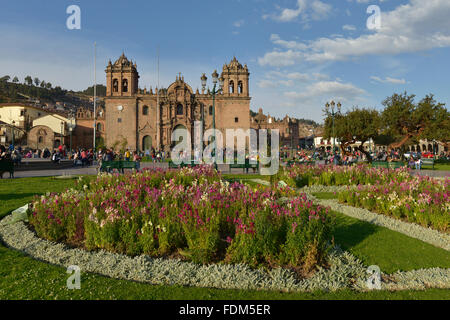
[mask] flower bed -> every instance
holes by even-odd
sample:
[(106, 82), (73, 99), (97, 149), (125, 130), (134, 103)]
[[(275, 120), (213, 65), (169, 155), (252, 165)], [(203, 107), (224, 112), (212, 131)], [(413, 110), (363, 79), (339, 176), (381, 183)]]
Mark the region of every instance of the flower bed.
[(366, 186), (360, 186), (356, 189), (351, 189), (345, 190), (339, 193), (339, 201), (343, 203), (347, 203), (352, 206), (363, 207), (369, 210), (413, 222), (425, 227), (430, 227), (447, 233), (450, 229), (450, 179), (440, 180), (435, 180), (428, 177), (412, 177), (407, 181), (391, 180), (390, 182), (382, 185)]
[(315, 205), (303, 195), (287, 200), (296, 193), (288, 187), (265, 190), (254, 189), (242, 184), (224, 182), (216, 172), (208, 166), (178, 171), (150, 170), (127, 175), (99, 175), (96, 180), (88, 184), (81, 182), (78, 187), (59, 194), (50, 194), (34, 200), (28, 212), (30, 223), (40, 237), (53, 241), (64, 242), (92, 250), (101, 249), (133, 256), (143, 254), (154, 256), (181, 256), (191, 261), (205, 263), (213, 262), (246, 263), (252, 266), (260, 265), (302, 267), (308, 270), (324, 261), (329, 245), (332, 229), (332, 218), (328, 213), (328, 209)]
[(300, 188), (305, 186), (318, 185), (333, 186), (356, 185), (377, 185), (387, 183), (393, 180), (401, 182), (411, 179), (409, 169), (403, 168), (395, 169), (375, 168), (362, 164), (363, 165), (349, 166), (319, 165), (320, 166), (306, 165), (297, 165), (287, 169), (282, 170), (278, 175), (277, 179), (285, 181), (291, 186)]

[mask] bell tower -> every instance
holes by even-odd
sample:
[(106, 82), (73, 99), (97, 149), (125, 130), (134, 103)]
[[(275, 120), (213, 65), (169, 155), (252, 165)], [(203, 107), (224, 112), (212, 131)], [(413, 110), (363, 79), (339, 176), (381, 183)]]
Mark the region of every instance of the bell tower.
[(110, 97), (119, 96), (132, 96), (138, 93), (138, 82), (139, 76), (136, 63), (130, 62), (124, 54), (113, 64), (109, 61), (106, 71), (107, 79), (107, 91), (106, 95)]
[(224, 79), (224, 85), (223, 92), (225, 96), (240, 97), (249, 97), (249, 79), (250, 73), (249, 73), (247, 65), (242, 66), (236, 58), (235, 56), (230, 63), (223, 66), (222, 76)]

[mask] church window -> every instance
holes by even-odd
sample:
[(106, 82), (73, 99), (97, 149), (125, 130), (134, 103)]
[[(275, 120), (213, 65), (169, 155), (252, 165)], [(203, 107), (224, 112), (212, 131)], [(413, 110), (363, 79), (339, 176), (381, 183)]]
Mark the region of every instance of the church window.
[(118, 79), (114, 79), (113, 82), (113, 92), (118, 92), (118, 85), (119, 87), (118, 83)]
[(235, 117), (235, 123), (238, 123), (239, 122), (239, 118), (237, 117)]
[(118, 123), (121, 123), (122, 121), (122, 119), (120, 118), (118, 118)]
[(231, 80), (229, 83), (229, 93), (234, 93), (234, 81)]
[(238, 93), (241, 94), (243, 93), (243, 85), (242, 81), (239, 81), (238, 84)]
[(144, 106), (143, 109), (143, 115), (148, 115), (149, 114), (149, 110), (148, 106)]
[(183, 115), (183, 105), (179, 104), (178, 103), (176, 110), (176, 115)]
[(209, 108), (209, 115), (213, 115), (213, 108), (211, 105)]
[(122, 83), (122, 91), (124, 92), (128, 92), (128, 80), (126, 79), (124, 79)]

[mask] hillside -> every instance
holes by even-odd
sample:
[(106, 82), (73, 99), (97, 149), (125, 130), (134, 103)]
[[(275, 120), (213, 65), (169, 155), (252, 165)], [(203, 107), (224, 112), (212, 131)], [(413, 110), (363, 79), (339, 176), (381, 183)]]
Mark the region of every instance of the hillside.
[[(81, 92), (70, 91), (57, 86), (53, 88), (50, 83), (35, 78), (34, 82), (30, 77), (25, 78), (25, 83), (19, 83), (16, 76), (11, 82), (9, 76), (0, 77), (0, 103), (27, 103), (50, 104), (54, 105), (59, 104), (66, 106), (77, 108), (83, 106), (92, 106), (93, 86)], [(97, 85), (97, 95), (100, 99), (99, 105), (103, 104), (102, 98), (106, 93), (106, 87), (102, 85)]]

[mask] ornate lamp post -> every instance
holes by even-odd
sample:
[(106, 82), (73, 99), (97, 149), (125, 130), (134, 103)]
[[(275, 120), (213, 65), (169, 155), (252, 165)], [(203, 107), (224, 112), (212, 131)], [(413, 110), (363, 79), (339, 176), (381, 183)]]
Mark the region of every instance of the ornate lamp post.
[[(212, 122), (213, 127), (214, 149), (214, 167), (217, 171), (217, 167), (216, 158), (217, 152), (216, 147), (217, 147), (215, 131), (216, 127), (215, 120), (215, 100), (216, 94), (223, 92), (224, 78), (221, 76), (219, 79), (219, 73), (218, 75), (217, 70), (215, 70), (212, 75), (213, 86), (213, 90), (209, 93), (212, 97), (213, 101), (212, 110), (213, 121)], [(207, 82), (207, 78), (205, 74), (203, 74), (201, 78), (201, 82), (203, 91), (205, 90)], [(217, 84), (219, 81), (219, 89), (217, 89)]]
[(76, 126), (75, 121), (75, 119), (72, 112), (69, 116), (69, 122), (68, 127), (70, 134), (70, 155), (72, 155), (72, 133)]
[[(331, 103), (326, 103), (325, 107), (326, 109), (327, 114), (330, 114), (332, 117), (332, 122), (333, 142), (333, 155), (335, 152), (335, 140), (336, 142), (335, 133), (335, 122), (334, 120), (336, 115), (340, 114), (341, 112), (341, 106), (342, 106), (340, 102), (337, 103), (337, 108), (335, 112), (335, 107), (336, 105), (334, 101), (331, 101)], [(330, 106), (331, 108), (331, 113), (330, 110)]]

